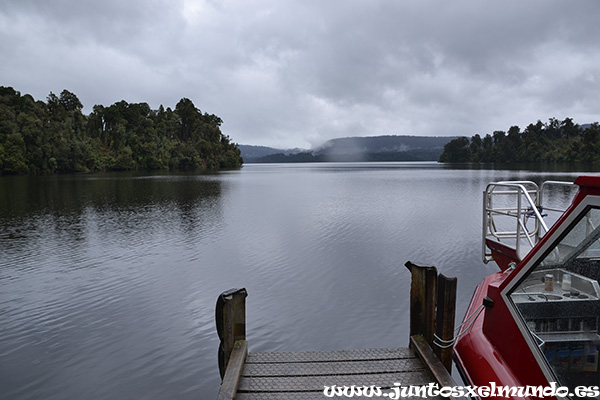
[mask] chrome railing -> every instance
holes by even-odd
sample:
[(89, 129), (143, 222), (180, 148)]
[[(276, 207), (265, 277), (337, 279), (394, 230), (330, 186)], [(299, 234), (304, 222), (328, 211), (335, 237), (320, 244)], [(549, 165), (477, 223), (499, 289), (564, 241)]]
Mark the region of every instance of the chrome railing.
[[(565, 204), (561, 204), (560, 207), (544, 204), (543, 193), (557, 186), (572, 187), (576, 186), (570, 182), (548, 181), (543, 183), (540, 189), (536, 183), (529, 181), (502, 181), (489, 183), (484, 191), (483, 208), (482, 253), (483, 262), (487, 263), (492, 260), (492, 255), (486, 244), (486, 239), (494, 240), (514, 249), (520, 260), (542, 238), (549, 228), (544, 218), (549, 212), (562, 214), (570, 204), (570, 200)], [(530, 227), (530, 221), (534, 223)]]

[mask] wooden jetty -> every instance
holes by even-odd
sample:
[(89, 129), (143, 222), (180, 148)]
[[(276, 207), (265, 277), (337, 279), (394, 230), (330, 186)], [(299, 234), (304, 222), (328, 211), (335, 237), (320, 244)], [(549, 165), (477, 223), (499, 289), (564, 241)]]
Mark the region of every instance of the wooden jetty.
[(417, 265), (408, 261), (405, 266), (411, 271), (410, 316), (410, 336), (408, 348), (359, 349), (331, 351), (249, 353), (245, 325), (245, 300), (247, 293), (245, 289), (232, 289), (221, 294), (217, 300), (216, 315), (217, 332), (221, 341), (219, 351), (219, 369), (223, 380), (218, 395), (217, 400), (297, 400), (324, 399), (324, 388), (334, 386), (379, 387), (384, 392), (392, 393), (390, 388), (397, 386), (424, 386), (433, 382), (441, 386), (457, 386), (450, 374), (452, 362), (452, 347), (444, 348), (433, 345), (435, 335), (444, 343), (453, 339), (456, 295), (456, 278), (450, 278), (438, 273), (435, 267)]

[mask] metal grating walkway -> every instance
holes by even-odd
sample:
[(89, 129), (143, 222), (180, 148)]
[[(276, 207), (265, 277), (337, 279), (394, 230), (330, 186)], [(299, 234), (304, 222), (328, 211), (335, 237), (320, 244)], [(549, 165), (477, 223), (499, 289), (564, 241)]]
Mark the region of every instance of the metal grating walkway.
[(301, 399), (306, 400), (327, 398), (323, 393), (325, 386), (378, 386), (385, 392), (396, 383), (406, 386), (411, 385), (425, 385), (436, 380), (429, 370), (411, 349), (404, 348), (375, 349), (310, 352), (294, 352), (248, 353), (240, 378), (236, 399), (245, 400), (268, 400), (272, 399), (283, 400)]

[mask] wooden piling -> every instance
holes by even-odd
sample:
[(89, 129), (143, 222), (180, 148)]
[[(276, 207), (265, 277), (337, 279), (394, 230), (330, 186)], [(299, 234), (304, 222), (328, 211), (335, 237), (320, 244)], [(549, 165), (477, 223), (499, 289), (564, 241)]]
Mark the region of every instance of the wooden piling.
[(436, 327), (435, 331), (437, 337), (435, 341), (432, 345), (434, 352), (438, 357), (446, 369), (450, 372), (452, 367), (454, 330), (457, 282), (457, 277), (448, 277), (443, 274), (439, 274), (437, 282), (436, 305)]
[[(437, 269), (433, 266), (419, 265), (409, 261), (405, 265), (411, 273), (410, 316), (410, 337), (421, 334), (447, 370), (451, 372), (452, 358), (452, 347), (450, 342), (453, 338), (454, 327), (457, 279), (437, 273)], [(414, 345), (411, 340), (410, 346)]]
[(247, 294), (246, 288), (240, 289), (231, 289), (222, 293), (218, 296), (215, 312), (217, 331), (220, 341), (218, 356), (219, 369), (221, 378), (223, 378), (233, 350), (236, 341), (242, 340), (246, 341), (245, 301)]
[(431, 344), (433, 342), (435, 329), (435, 304), (437, 288), (437, 270), (434, 266), (418, 265), (409, 261), (405, 265), (411, 273), (410, 312), (410, 323), (409, 336), (423, 335), (427, 343)]

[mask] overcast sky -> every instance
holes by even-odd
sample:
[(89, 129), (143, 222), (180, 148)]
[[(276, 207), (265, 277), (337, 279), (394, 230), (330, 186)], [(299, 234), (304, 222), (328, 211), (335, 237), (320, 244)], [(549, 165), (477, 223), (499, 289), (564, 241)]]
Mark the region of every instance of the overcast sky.
[(59, 94), (64, 88), (76, 94), (89, 114), (95, 104), (110, 105), (121, 100), (133, 103), (146, 102), (155, 110), (161, 105), (173, 108), (182, 97), (190, 98), (200, 110), (220, 116), (225, 121), (221, 130), (239, 144), (310, 148), (334, 137), (386, 135), (481, 135), (542, 120), (570, 117), (581, 124), (600, 120), (600, 0), (583, 0), (247, 0), (0, 0), (0, 83), (44, 101), (50, 92)]

